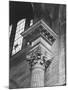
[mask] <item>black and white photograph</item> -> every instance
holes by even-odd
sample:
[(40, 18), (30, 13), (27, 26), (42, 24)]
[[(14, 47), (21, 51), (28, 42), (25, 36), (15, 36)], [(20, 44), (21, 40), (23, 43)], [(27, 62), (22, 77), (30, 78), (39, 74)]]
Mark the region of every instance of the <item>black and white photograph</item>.
[(66, 4), (49, 3), (41, 2), (29, 2), (22, 0), (24, 1), (9, 1), (9, 88), (11, 89), (28, 88), (32, 88), (51, 87), (66, 86)]

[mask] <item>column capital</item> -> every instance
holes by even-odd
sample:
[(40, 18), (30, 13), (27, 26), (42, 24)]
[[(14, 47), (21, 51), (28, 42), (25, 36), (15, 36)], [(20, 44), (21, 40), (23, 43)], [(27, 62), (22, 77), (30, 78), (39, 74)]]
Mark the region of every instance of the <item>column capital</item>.
[(39, 68), (37, 67), (44, 69), (48, 67), (51, 62), (53, 58), (49, 59), (47, 59), (47, 54), (46, 50), (44, 55), (41, 49), (43, 49), (39, 46), (33, 50), (26, 56), (27, 60), (28, 61), (31, 68)]

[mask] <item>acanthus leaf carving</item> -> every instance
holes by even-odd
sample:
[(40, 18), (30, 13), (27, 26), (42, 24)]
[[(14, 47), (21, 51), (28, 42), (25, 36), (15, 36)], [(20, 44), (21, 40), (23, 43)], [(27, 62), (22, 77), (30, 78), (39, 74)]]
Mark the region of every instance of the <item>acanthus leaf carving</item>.
[(38, 64), (46, 67), (44, 68), (47, 68), (50, 64), (52, 62), (53, 58), (47, 60), (47, 54), (46, 50), (44, 55), (41, 51), (41, 47), (39, 46), (33, 50), (28, 54), (26, 58), (27, 58), (27, 62), (28, 60), (30, 67), (31, 65), (31, 69), (34, 65)]

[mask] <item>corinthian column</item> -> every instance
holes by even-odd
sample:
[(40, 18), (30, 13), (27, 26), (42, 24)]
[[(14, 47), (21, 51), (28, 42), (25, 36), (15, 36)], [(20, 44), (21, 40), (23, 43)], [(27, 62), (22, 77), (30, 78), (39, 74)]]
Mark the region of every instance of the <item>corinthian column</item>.
[(41, 53), (41, 48), (39, 47), (38, 46), (35, 50), (31, 51), (29, 55), (27, 55), (27, 59), (28, 59), (31, 71), (31, 87), (44, 87), (44, 73), (46, 68), (47, 68), (50, 63), (49, 61), (48, 63), (49, 60), (46, 61), (46, 57)]

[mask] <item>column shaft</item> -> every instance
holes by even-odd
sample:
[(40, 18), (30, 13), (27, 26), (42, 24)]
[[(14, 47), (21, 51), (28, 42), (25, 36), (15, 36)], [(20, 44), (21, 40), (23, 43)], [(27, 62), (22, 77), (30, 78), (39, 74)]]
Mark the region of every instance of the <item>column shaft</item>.
[(32, 70), (31, 85), (31, 87), (43, 87), (44, 85), (44, 70), (40, 68), (36, 68)]

